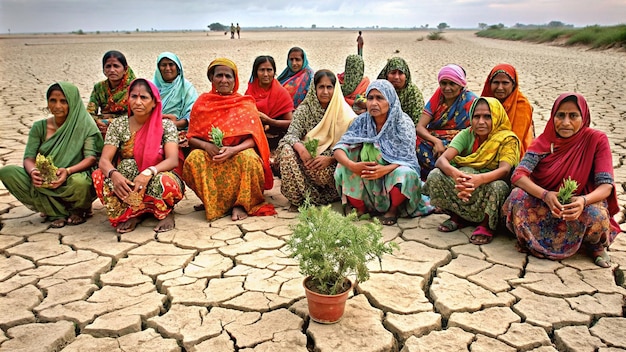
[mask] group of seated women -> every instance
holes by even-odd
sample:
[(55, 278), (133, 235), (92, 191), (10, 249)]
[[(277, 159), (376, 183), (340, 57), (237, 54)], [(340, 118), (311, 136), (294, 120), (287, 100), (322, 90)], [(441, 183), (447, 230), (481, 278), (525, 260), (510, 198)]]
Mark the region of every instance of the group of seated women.
[[(356, 211), (360, 218), (378, 216), (384, 225), (395, 225), (399, 217), (416, 217), (439, 211), (451, 215), (437, 229), (446, 233), (473, 224), (472, 244), (489, 244), (500, 222), (516, 235), (519, 249), (540, 257), (563, 259), (585, 247), (599, 267), (611, 266), (606, 250), (620, 230), (612, 216), (618, 212), (610, 146), (605, 134), (590, 127), (590, 113), (584, 98), (578, 93), (563, 93), (555, 102), (545, 131), (535, 140), (531, 105), (520, 91), (517, 71), (509, 64), (498, 64), (488, 75), (481, 97), (468, 90), (465, 70), (456, 64), (445, 65), (438, 74), (439, 86), (424, 107), (423, 95), (412, 81), (408, 65), (402, 58), (390, 58), (375, 82), (364, 76), (364, 62), (357, 54), (348, 56), (344, 73), (338, 75), (325, 69), (313, 73), (303, 49), (295, 47), (289, 51), (286, 70), (275, 79), (276, 65), (272, 56), (260, 56), (255, 59), (246, 95), (239, 94), (238, 66), (224, 57), (212, 61), (206, 70), (212, 91), (199, 95), (184, 75), (179, 57), (166, 51), (158, 56), (153, 82), (135, 77), (123, 54), (114, 50), (103, 55), (103, 71), (107, 79), (95, 85), (86, 110), (76, 87), (64, 81), (51, 85), (45, 96), (52, 117), (36, 122), (30, 131), (22, 167), (8, 165), (0, 169), (0, 180), (22, 203), (51, 221), (51, 227), (81, 224), (91, 215), (91, 202), (99, 197), (111, 223), (119, 233), (131, 232), (148, 213), (159, 221), (153, 230), (160, 232), (175, 228), (173, 209), (188, 185), (203, 202), (193, 207), (211, 221), (229, 214), (234, 221), (253, 215), (276, 215), (275, 207), (264, 199), (264, 190), (272, 189), (274, 181), (269, 154), (275, 149), (275, 165), (281, 177), (281, 190), (294, 212), (308, 199), (311, 204), (327, 204), (341, 199), (345, 212)], [(557, 198), (558, 191), (568, 176), (577, 182), (571, 200)]]

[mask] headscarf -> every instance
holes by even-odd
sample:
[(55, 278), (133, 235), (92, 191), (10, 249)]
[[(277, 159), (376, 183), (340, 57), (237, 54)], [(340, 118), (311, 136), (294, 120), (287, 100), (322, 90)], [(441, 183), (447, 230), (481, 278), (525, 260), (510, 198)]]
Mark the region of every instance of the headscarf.
[(287, 66), (277, 78), (277, 79), (287, 90), (293, 98), (294, 107), (298, 107), (305, 97), (315, 71), (310, 66), (305, 51), (300, 48), (297, 49), (302, 52), (303, 60), (302, 68), (296, 72), (292, 70), (289, 58), (287, 56)]
[[(184, 78), (184, 73), (182, 64), (179, 58), (174, 54), (170, 52), (163, 52), (158, 57), (156, 62), (157, 68), (154, 75), (154, 82), (161, 96), (163, 108), (163, 114), (175, 114), (179, 120), (184, 119), (188, 120), (193, 104), (197, 98), (198, 94), (195, 88), (188, 80)], [(173, 61), (178, 66), (178, 76), (171, 82), (164, 82), (159, 68), (159, 64), (163, 57)]]
[(516, 69), (511, 64), (499, 64), (492, 69), (485, 82), (481, 96), (491, 97), (495, 96), (491, 88), (491, 82), (498, 73), (504, 73), (511, 79), (514, 85), (514, 89), (511, 93), (505, 100), (501, 102), (505, 109), (511, 123), (511, 129), (519, 138), (521, 142), (520, 149), (520, 155), (524, 154), (534, 138), (533, 131), (533, 125), (532, 114), (533, 110), (528, 100), (519, 89), (519, 81)]
[(123, 115), (128, 113), (128, 88), (130, 84), (136, 77), (131, 67), (127, 66), (126, 71), (119, 85), (113, 89), (111, 89), (108, 79), (100, 82), (95, 85), (90, 100), (88, 108), (88, 112), (92, 114), (96, 113), (98, 107), (94, 101), (97, 101), (101, 109), (100, 114), (109, 114)]
[[(98, 155), (103, 147), (103, 139), (96, 124), (91, 116), (86, 110), (77, 87), (71, 83), (67, 82), (58, 82), (68, 103), (68, 114), (65, 121), (50, 138), (42, 142), (39, 148), (38, 152), (45, 156), (51, 156), (56, 167), (66, 167), (75, 165), (84, 159), (83, 150), (84, 143), (87, 138), (94, 138), (95, 142), (94, 147)], [(36, 154), (32, 156), (25, 153), (25, 157), (35, 157)]]
[[(519, 162), (519, 139), (511, 130), (511, 125), (507, 116), (506, 112), (501, 104), (496, 98), (488, 97), (482, 97), (475, 100), (470, 109), (470, 116), (473, 116), (476, 106), (481, 102), (487, 102), (491, 114), (492, 128), (486, 140), (480, 145), (476, 151), (466, 156), (457, 155), (452, 161), (459, 167), (465, 166), (480, 170), (488, 169), (493, 170), (497, 168), (500, 161), (504, 161), (508, 163), (512, 166), (516, 166)], [(508, 139), (513, 139), (517, 142), (518, 148), (512, 153), (508, 153), (502, 148)], [(469, 133), (473, 134), (472, 127), (460, 133)]]
[[(158, 89), (154, 83), (146, 79), (140, 78), (136, 80), (143, 80), (147, 82), (154, 97), (156, 104), (149, 118), (137, 132), (135, 138), (133, 150), (133, 154), (139, 170), (144, 170), (149, 167), (157, 164), (164, 160), (164, 149), (162, 143), (164, 131), (162, 117), (162, 101)], [(175, 171), (178, 175), (182, 175), (182, 165), (184, 161), (182, 154), (179, 149), (179, 163)], [(129, 105), (129, 117), (133, 115)]]
[(288, 91), (274, 78), (272, 81), (268, 90), (261, 87), (258, 79), (253, 79), (257, 73), (253, 72), (250, 79), (245, 95), (252, 96), (256, 102), (257, 109), (272, 118), (276, 118), (294, 110), (294, 107), (292, 98)]
[(317, 139), (319, 142), (316, 155), (320, 155), (329, 148), (335, 145), (346, 131), (356, 116), (353, 110), (344, 100), (338, 80), (336, 80), (333, 95), (326, 109), (323, 109), (317, 97), (316, 88), (313, 81), (305, 99), (298, 108), (299, 112), (318, 117), (323, 116), (318, 124), (306, 134), (304, 140), (311, 139)]
[(336, 75), (341, 85), (341, 89), (345, 100), (352, 107), (358, 94), (364, 94), (370, 82), (369, 78), (364, 76), (364, 62), (361, 56), (357, 55), (348, 55), (346, 60), (344, 73)]
[(212, 85), (211, 93), (202, 93), (192, 108), (187, 138), (198, 138), (206, 141), (210, 141), (210, 134), (213, 127), (220, 128), (224, 134), (223, 145), (237, 145), (250, 135), (254, 139), (257, 153), (261, 156), (264, 170), (264, 189), (271, 189), (273, 185), (273, 176), (269, 162), (269, 147), (259, 115), (254, 98), (237, 93), (239, 79), (237, 67), (231, 60), (224, 58), (218, 58), (211, 62), (207, 71), (207, 77), (213, 72), (216, 66), (225, 66), (233, 70), (235, 86), (232, 94), (224, 95), (218, 93), (216, 85)]
[(415, 125), (421, 116), (423, 105), (423, 97), (422, 93), (416, 85), (412, 82), (410, 70), (405, 60), (399, 57), (394, 57), (389, 59), (385, 67), (382, 69), (377, 78), (380, 79), (387, 79), (387, 76), (391, 71), (398, 70), (404, 73), (406, 77), (406, 82), (404, 87), (395, 90), (400, 100), (402, 110), (410, 116)]
[(459, 66), (455, 64), (448, 64), (441, 69), (438, 74), (438, 82), (441, 82), (443, 80), (448, 80), (453, 82), (463, 87), (466, 87), (467, 83), (466, 79), (466, 75), (463, 69)]
[[(437, 130), (460, 130), (470, 126), (470, 118), (469, 111), (473, 101), (478, 97), (463, 85), (462, 89), (452, 105), (448, 107), (445, 102), (442, 90), (439, 86), (424, 108), (424, 113), (428, 115), (432, 118), (427, 127), (428, 131)], [(459, 65), (450, 64), (443, 67), (438, 74), (438, 81), (440, 82), (444, 79), (450, 80), (458, 84), (452, 78), (462, 83), (465, 82), (465, 74)]]
[[(578, 182), (579, 186), (575, 194), (589, 194), (596, 188), (595, 181), (595, 174), (602, 173), (610, 174), (614, 180), (612, 155), (609, 150), (604, 153), (597, 153), (600, 145), (604, 143), (608, 144), (607, 136), (603, 132), (590, 128), (590, 113), (587, 102), (581, 94), (569, 92), (560, 95), (556, 100), (552, 108), (550, 118), (547, 123), (544, 131), (529, 147), (528, 152), (544, 156), (531, 173), (525, 168), (518, 167), (510, 181), (515, 182), (524, 176), (530, 177), (533, 182), (548, 190), (557, 191), (565, 178), (570, 177)], [(582, 126), (576, 134), (567, 138), (561, 138), (556, 131), (554, 121), (556, 113), (565, 99), (572, 96), (576, 98), (576, 103), (581, 112), (582, 120)], [(607, 199), (609, 207), (609, 213), (613, 215), (619, 212), (615, 186), (613, 184), (613, 191)], [(611, 216), (611, 224), (617, 232), (621, 231)]]
[(398, 97), (392, 84), (385, 79), (379, 79), (372, 82), (368, 87), (366, 94), (375, 89), (382, 93), (389, 103), (389, 110), (387, 114), (387, 119), (379, 132), (376, 131), (376, 125), (374, 119), (369, 112), (365, 112), (357, 117), (337, 144), (333, 149), (339, 149), (341, 144), (347, 144), (349, 145), (366, 143), (379, 144), (381, 153), (383, 158), (386, 162), (410, 167), (419, 173), (420, 169), (416, 156), (415, 149), (415, 143), (416, 133), (415, 126), (410, 117), (402, 111)]

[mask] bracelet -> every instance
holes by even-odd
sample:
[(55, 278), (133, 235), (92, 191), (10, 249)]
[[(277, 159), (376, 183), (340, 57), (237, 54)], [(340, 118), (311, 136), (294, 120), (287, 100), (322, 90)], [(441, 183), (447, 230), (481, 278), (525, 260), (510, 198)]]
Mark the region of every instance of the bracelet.
[(151, 171), (151, 173), (154, 175), (152, 176), (156, 176), (158, 173), (158, 171), (156, 167), (155, 166), (151, 166), (147, 168)]
[(542, 194), (542, 198), (541, 196), (542, 201), (546, 202), (545, 201), (545, 199), (547, 195), (549, 192), (548, 190), (544, 190)]
[(585, 195), (580, 196), (583, 198), (584, 202), (583, 208), (586, 207), (587, 203), (587, 199)]
[(66, 168), (65, 168), (67, 172), (68, 176), (72, 174), (71, 169), (72, 168), (68, 167)]
[(110, 170), (109, 171), (107, 175), (107, 178), (109, 178), (109, 180), (114, 172), (118, 172), (119, 171), (115, 168), (113, 168)]
[(29, 170), (31, 171), (28, 171), (28, 174), (29, 176), (33, 174), (31, 173), (36, 170), (38, 170), (38, 168), (36, 167), (34, 167)]

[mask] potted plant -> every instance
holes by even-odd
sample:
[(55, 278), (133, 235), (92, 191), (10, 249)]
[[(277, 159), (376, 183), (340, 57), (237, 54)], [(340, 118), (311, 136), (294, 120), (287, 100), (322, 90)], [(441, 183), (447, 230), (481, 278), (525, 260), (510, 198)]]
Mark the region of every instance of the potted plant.
[(355, 275), (357, 282), (366, 281), (369, 277), (367, 263), (374, 259), (381, 260), (382, 255), (386, 253), (391, 254), (396, 243), (382, 243), (382, 227), (377, 220), (359, 225), (356, 212), (344, 216), (332, 210), (330, 205), (316, 208), (307, 201), (299, 209), (298, 222), (292, 226), (293, 234), (287, 242), (288, 249), (299, 262), (300, 272), (306, 277), (303, 282), (305, 290), (311, 319), (320, 323), (333, 323), (339, 321), (343, 314), (347, 297), (353, 284), (346, 276)]

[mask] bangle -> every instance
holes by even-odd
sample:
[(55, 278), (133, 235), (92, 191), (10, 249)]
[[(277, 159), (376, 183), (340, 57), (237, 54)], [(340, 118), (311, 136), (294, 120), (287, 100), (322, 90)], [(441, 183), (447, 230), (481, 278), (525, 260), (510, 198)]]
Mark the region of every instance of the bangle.
[(115, 168), (113, 168), (110, 170), (109, 171), (107, 175), (107, 179), (108, 178), (110, 179), (113, 173), (119, 171)]
[(548, 190), (544, 190), (542, 194), (542, 198), (541, 196), (542, 201), (546, 202), (545, 201), (545, 199), (547, 195), (549, 192)]
[(584, 202), (583, 208), (586, 207), (587, 203), (587, 199), (585, 195), (580, 196), (583, 198)]
[(28, 172), (29, 177), (31, 175), (33, 171), (38, 170), (37, 167), (35, 167), (31, 168)]
[(72, 168), (68, 167), (66, 168), (65, 168), (67, 172), (68, 176), (72, 174), (71, 169)]
[(158, 173), (158, 171), (156, 167), (155, 166), (151, 166), (147, 168), (151, 171), (151, 173), (154, 175), (152, 176), (156, 176)]

